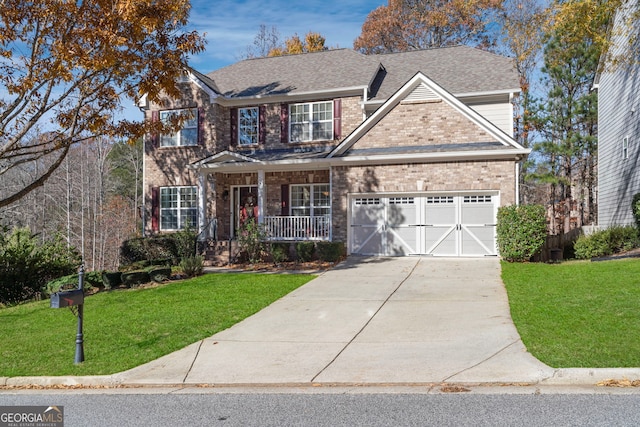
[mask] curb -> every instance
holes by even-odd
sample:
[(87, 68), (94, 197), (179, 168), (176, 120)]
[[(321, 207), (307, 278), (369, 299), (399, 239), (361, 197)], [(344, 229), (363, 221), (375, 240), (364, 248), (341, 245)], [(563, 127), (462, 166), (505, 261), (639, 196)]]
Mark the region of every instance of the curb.
[(0, 387), (11, 388), (11, 387), (26, 388), (30, 386), (46, 388), (66, 387), (107, 388), (189, 387), (242, 388), (249, 387), (253, 388), (284, 387), (316, 387), (324, 389), (338, 387), (420, 387), (440, 385), (493, 386), (515, 385), (526, 386), (595, 386), (599, 383), (611, 380), (627, 380), (631, 381), (640, 380), (640, 368), (561, 368), (554, 371), (552, 376), (528, 383), (513, 383), (502, 381), (485, 381), (481, 382), (467, 381), (448, 381), (423, 383), (305, 383), (238, 384), (151, 382), (129, 381), (122, 373), (102, 376), (77, 376), (49, 377), (45, 376), (37, 377), (0, 377)]

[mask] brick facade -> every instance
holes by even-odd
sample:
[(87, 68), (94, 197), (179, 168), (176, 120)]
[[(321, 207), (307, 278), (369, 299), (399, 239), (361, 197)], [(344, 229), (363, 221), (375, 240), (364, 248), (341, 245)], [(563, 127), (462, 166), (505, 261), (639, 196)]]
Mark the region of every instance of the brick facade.
[(515, 203), (515, 166), (513, 161), (478, 161), (474, 162), (458, 162), (375, 166), (337, 167), (332, 168), (333, 179), (332, 196), (333, 234), (334, 240), (347, 242), (348, 202), (348, 195), (356, 193), (437, 192), (468, 191), (484, 190), (499, 191), (501, 205), (509, 205)]
[(356, 143), (355, 148), (418, 146), (482, 142), (492, 142), (496, 139), (491, 137), (485, 132), (447, 103), (442, 101), (430, 102), (415, 102), (401, 103), (386, 115), (363, 137)]
[[(299, 166), (300, 170), (266, 171), (265, 176), (266, 197), (264, 211), (265, 216), (281, 216), (283, 185), (332, 182), (332, 223), (333, 241), (348, 242), (348, 195), (359, 193), (392, 193), (457, 192), (482, 190), (499, 192), (501, 205), (515, 204), (515, 158), (508, 160), (394, 164), (362, 166), (330, 166), (327, 162), (320, 168), (310, 164)], [(281, 103), (264, 104), (266, 129), (264, 146), (238, 147), (235, 141), (231, 141), (231, 108), (211, 102), (205, 92), (185, 86), (181, 100), (151, 106), (146, 119), (151, 119), (151, 110), (200, 107), (203, 121), (204, 144), (191, 147), (155, 147), (149, 143), (145, 143), (145, 204), (151, 207), (151, 187), (197, 185), (197, 172), (187, 167), (192, 163), (225, 150), (251, 155), (260, 150), (279, 150), (294, 149), (303, 146), (336, 146), (364, 121), (361, 97), (342, 98), (341, 140), (296, 144), (281, 143)], [(400, 103), (355, 143), (354, 148), (409, 147), (463, 143), (492, 142), (496, 139), (444, 101)], [(232, 205), (234, 188), (240, 186), (257, 186), (258, 180), (257, 172), (240, 172), (236, 173), (213, 173), (208, 176), (206, 217), (218, 219), (218, 238), (223, 241), (231, 237), (233, 216)], [(148, 220), (147, 230), (152, 226)]]

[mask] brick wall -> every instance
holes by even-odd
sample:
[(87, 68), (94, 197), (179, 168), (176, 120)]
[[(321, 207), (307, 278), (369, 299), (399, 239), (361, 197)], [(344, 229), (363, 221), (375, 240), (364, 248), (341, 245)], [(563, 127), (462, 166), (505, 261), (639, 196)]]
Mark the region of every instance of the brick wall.
[(333, 236), (334, 240), (347, 242), (347, 196), (352, 193), (393, 192), (418, 192), (418, 181), (422, 181), (421, 190), (427, 192), (452, 191), (493, 190), (500, 192), (500, 205), (509, 205), (515, 203), (515, 166), (513, 161), (477, 161), (473, 162), (458, 162), (376, 166), (346, 166), (333, 168), (332, 208), (333, 216)]
[(400, 103), (355, 144), (354, 148), (395, 147), (408, 146), (422, 146), (444, 144), (481, 142), (491, 142), (496, 140), (461, 114), (447, 103), (442, 101), (436, 102), (420, 102)]

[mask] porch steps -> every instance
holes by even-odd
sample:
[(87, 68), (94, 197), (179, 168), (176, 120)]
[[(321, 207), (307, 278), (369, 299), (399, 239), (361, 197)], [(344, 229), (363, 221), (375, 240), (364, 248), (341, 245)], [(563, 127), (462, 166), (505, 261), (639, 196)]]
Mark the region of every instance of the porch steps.
[(203, 252), (205, 264), (207, 266), (220, 266), (229, 264), (237, 254), (238, 249), (237, 246), (237, 241), (209, 241)]

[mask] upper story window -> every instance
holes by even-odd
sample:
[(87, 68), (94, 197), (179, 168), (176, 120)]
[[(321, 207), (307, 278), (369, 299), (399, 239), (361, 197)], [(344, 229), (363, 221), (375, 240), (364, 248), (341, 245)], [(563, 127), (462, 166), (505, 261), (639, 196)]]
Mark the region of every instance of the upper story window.
[(629, 137), (624, 137), (622, 141), (622, 155), (623, 159), (628, 159), (629, 157)]
[(238, 145), (242, 146), (251, 145), (255, 145), (259, 143), (259, 107), (254, 107), (250, 108), (238, 108)]
[(160, 112), (160, 120), (164, 122), (169, 122), (171, 119), (180, 115), (186, 115), (187, 119), (183, 121), (182, 128), (176, 132), (171, 134), (164, 134), (160, 136), (160, 146), (163, 147), (186, 146), (193, 146), (197, 145), (198, 139), (198, 112), (196, 108), (186, 109), (163, 111)]
[(330, 101), (326, 102), (321, 102), (294, 104), (290, 105), (290, 112), (289, 116), (290, 124), (290, 142), (303, 142), (329, 140), (333, 140), (333, 102)]
[(187, 227), (195, 228), (197, 225), (197, 187), (193, 186), (186, 186), (182, 187), (160, 187), (160, 230), (176, 230), (183, 229)]

